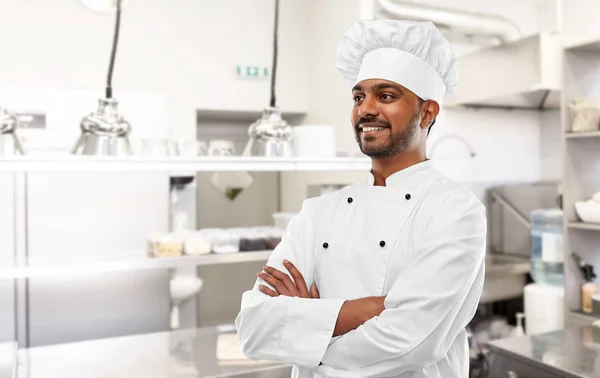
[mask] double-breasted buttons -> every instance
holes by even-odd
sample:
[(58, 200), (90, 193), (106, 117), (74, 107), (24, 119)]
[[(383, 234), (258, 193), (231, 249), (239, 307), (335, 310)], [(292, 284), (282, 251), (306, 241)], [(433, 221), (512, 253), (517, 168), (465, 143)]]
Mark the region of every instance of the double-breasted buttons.
[(383, 241), (380, 241), (379, 245), (381, 246), (379, 247), (384, 247), (386, 243), (384, 243), (386, 242), (382, 240)]
[(326, 242), (324, 243), (323, 244), (323, 248), (327, 249), (328, 247), (329, 246), (327, 242)]
[(347, 201), (348, 203), (352, 203), (353, 202), (353, 198), (352, 197), (348, 197)]
[(406, 201), (407, 200), (410, 200), (411, 198), (411, 196), (408, 192), (405, 196)]

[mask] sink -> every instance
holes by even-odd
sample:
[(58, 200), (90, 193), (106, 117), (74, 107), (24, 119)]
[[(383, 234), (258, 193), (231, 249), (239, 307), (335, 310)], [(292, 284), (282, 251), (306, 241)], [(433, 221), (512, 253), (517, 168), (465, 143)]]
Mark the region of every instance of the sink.
[(486, 277), (495, 276), (521, 275), (530, 272), (530, 260), (526, 257), (489, 253), (486, 257)]
[(481, 298), (480, 303), (486, 303), (515, 298), (522, 296), (526, 280), (526, 275), (530, 270), (529, 258), (491, 253), (486, 256), (486, 270), (484, 286)]
[(290, 378), (292, 371), (292, 366), (287, 365), (283, 365), (279, 366), (250, 370), (245, 372), (225, 374), (222, 375), (208, 376), (204, 378)]

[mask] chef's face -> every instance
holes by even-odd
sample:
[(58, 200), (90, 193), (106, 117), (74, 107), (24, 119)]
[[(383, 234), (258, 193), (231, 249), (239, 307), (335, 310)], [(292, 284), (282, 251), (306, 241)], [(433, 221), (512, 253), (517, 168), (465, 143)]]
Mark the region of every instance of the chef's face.
[(386, 80), (372, 79), (359, 82), (353, 89), (354, 106), (352, 113), (352, 123), (354, 127), (356, 139), (363, 153), (373, 158), (384, 159), (393, 157), (404, 151), (412, 148), (417, 140), (417, 132), (421, 131), (423, 101), (413, 93), (400, 85)]

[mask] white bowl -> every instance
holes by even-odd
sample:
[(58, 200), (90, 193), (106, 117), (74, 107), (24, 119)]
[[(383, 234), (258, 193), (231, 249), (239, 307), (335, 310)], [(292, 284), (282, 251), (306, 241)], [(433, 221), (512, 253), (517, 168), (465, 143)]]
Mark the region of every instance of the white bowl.
[(589, 201), (580, 201), (575, 203), (575, 209), (577, 214), (582, 221), (588, 223), (600, 223), (600, 203), (591, 200)]

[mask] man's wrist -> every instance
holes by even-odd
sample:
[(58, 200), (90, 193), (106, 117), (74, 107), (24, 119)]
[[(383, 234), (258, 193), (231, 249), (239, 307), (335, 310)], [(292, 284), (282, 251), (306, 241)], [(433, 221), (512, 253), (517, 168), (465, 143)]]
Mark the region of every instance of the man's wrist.
[(385, 297), (381, 296), (382, 297), (367, 297), (354, 300), (345, 301), (340, 310), (334, 330), (333, 336), (339, 336), (359, 327), (367, 321), (380, 314), (385, 309), (384, 304)]

